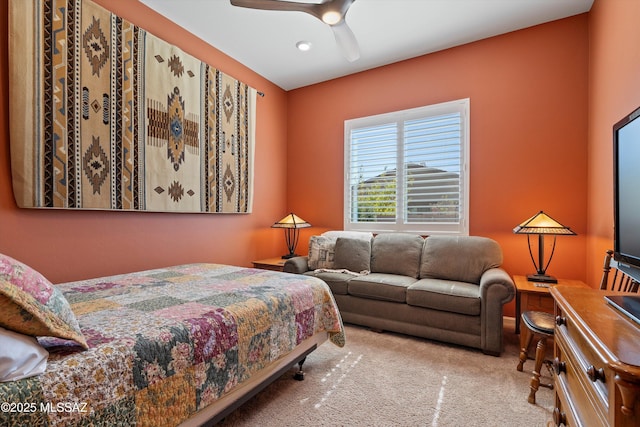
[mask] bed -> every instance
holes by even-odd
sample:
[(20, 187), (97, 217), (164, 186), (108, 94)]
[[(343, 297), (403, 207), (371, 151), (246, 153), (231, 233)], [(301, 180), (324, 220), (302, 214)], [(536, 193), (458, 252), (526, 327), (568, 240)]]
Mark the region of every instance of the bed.
[[(344, 345), (344, 332), (339, 312), (327, 285), (316, 278), (279, 272), (215, 264), (190, 264), (51, 286), (61, 301), (52, 303), (45, 298), (39, 303), (56, 308), (66, 300), (71, 311), (71, 332), (37, 337), (38, 343), (49, 352), (45, 371), (39, 375), (0, 383), (0, 425), (56, 426), (61, 425), (113, 425), (164, 426), (214, 424), (247, 399), (304, 358), (327, 339), (339, 346)], [(28, 330), (18, 331), (27, 322), (13, 323), (6, 305), (21, 299), (8, 291), (11, 274), (35, 287), (20, 263), (5, 256), (4, 267), (0, 257), (0, 282), (4, 287), (0, 307), (0, 326), (29, 335), (42, 335)], [(19, 307), (12, 317), (25, 316), (24, 307)], [(13, 271), (7, 272), (6, 262), (15, 262)]]

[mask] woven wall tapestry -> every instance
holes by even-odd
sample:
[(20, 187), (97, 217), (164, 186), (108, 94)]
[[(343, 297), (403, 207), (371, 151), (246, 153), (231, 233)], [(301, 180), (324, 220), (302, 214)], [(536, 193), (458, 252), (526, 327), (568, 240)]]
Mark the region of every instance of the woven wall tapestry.
[(18, 206), (28, 208), (96, 209), (175, 212), (251, 213), (254, 151), (255, 90), (88, 0), (12, 0), (10, 4), (10, 144), (14, 193)]

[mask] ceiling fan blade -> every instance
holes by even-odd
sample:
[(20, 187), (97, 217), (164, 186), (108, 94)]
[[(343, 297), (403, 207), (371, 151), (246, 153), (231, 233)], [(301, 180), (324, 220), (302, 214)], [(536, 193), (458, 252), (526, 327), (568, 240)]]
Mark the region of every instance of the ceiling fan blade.
[(275, 0), (230, 0), (230, 2), (233, 6), (256, 9), (265, 10), (288, 11), (298, 11), (310, 13), (315, 16), (313, 12), (315, 4)]
[(359, 47), (355, 36), (343, 18), (338, 24), (331, 26), (337, 43), (346, 59), (351, 62), (355, 61), (360, 58)]
[(323, 16), (328, 12), (338, 13), (343, 20), (349, 8), (356, 0), (331, 0), (320, 3), (304, 3), (281, 0), (229, 0), (233, 6), (265, 10), (288, 11), (299, 11), (307, 13), (317, 18), (324, 22)]

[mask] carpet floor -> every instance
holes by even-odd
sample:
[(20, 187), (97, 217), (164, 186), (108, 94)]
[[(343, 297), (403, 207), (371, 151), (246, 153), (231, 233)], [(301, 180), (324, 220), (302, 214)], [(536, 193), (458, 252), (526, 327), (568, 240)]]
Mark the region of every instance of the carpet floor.
[[(225, 419), (221, 426), (484, 426), (547, 426), (554, 404), (554, 391), (541, 387), (537, 393), (537, 404), (533, 405), (527, 402), (533, 360), (526, 361), (524, 373), (516, 371), (519, 353), (518, 338), (513, 329), (513, 323), (505, 322), (505, 352), (499, 357), (484, 355), (481, 351), (388, 332), (378, 333), (361, 327), (346, 325), (347, 346), (340, 349), (327, 341), (308, 356), (304, 365), (305, 381), (295, 381), (292, 377), (296, 369), (292, 369)], [(551, 381), (543, 367), (543, 381)]]

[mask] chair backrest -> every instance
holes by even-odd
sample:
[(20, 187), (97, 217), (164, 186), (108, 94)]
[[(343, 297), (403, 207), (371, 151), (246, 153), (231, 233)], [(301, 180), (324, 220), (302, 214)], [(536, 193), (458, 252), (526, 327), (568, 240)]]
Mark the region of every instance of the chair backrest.
[(606, 254), (603, 269), (603, 274), (600, 286), (600, 290), (606, 290), (627, 292), (636, 293), (639, 291), (640, 283), (622, 271), (618, 269), (618, 263), (613, 258), (613, 250), (608, 250)]

